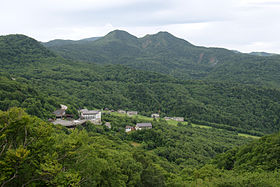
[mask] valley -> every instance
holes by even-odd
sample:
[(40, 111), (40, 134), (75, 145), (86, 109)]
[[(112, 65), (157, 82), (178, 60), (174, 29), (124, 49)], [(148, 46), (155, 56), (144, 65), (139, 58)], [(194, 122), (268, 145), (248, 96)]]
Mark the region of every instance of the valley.
[[(1, 186), (188, 186), (279, 186), (280, 152), (279, 145), (280, 115), (280, 60), (279, 55), (253, 54), (238, 53), (227, 49), (199, 47), (165, 32), (138, 38), (124, 31), (116, 30), (103, 37), (92, 38), (76, 41), (53, 40), (44, 44), (24, 35), (14, 35), (0, 36), (0, 178)], [(137, 115), (131, 117), (115, 112), (103, 113), (98, 125), (84, 121), (82, 125), (75, 125), (74, 129), (52, 124), (47, 120), (56, 118), (53, 112), (60, 108), (61, 102), (68, 107), (64, 112), (74, 120), (80, 118), (82, 109), (112, 110), (137, 111)], [(125, 132), (126, 126), (134, 127), (140, 123), (150, 123), (153, 128)], [(183, 117), (185, 121), (166, 120), (165, 116), (172, 117)], [(151, 114), (159, 114), (161, 118), (151, 118)]]

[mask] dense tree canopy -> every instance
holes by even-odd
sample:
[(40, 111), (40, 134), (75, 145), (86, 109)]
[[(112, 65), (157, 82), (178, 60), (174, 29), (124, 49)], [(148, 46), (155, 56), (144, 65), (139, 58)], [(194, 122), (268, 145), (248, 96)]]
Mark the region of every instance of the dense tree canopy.
[[(183, 186), (279, 186), (279, 146), (280, 110), (279, 74), (277, 70), (279, 66), (279, 56), (265, 57), (249, 56), (222, 49), (211, 49), (196, 47), (167, 33), (160, 33), (140, 39), (126, 33), (119, 31), (98, 39), (92, 44), (92, 40), (81, 41), (87, 45), (92, 45), (97, 50), (93, 53), (95, 62), (103, 63), (107, 61), (116, 65), (97, 65), (91, 62), (92, 58), (87, 50), (82, 53), (73, 50), (74, 59), (80, 59), (79, 53), (90, 62), (80, 62), (67, 60), (51, 52), (34, 39), (21, 35), (0, 36), (0, 185), (5, 186)], [(89, 109), (100, 108), (135, 110), (148, 117), (152, 113), (159, 112), (161, 117), (168, 116), (177, 116), (184, 117), (188, 123), (169, 123), (161, 119), (152, 121), (153, 129), (125, 133), (124, 129), (126, 125), (134, 126), (139, 122), (146, 122), (144, 118), (138, 116), (134, 118), (123, 116), (104, 114), (101, 123), (110, 122), (112, 126), (111, 130), (103, 125), (96, 126), (88, 122), (74, 129), (69, 129), (46, 122), (48, 118), (54, 117), (52, 112), (61, 106), (58, 104), (65, 104), (69, 107), (66, 112), (78, 118), (77, 110), (85, 107)], [(274, 132), (275, 134), (254, 141), (250, 138), (240, 136), (239, 132), (260, 135)], [(197, 124), (210, 126), (214, 128), (199, 128)], [(182, 80), (177, 77), (196, 79), (202, 80)], [(154, 73), (156, 67), (160, 73)], [(67, 45), (74, 44), (68, 40)], [(133, 58), (126, 54), (134, 54)], [(74, 42), (78, 47), (80, 42)]]
[[(278, 131), (280, 126), (279, 113), (280, 109), (279, 100), (279, 90), (235, 83), (211, 81), (187, 81), (179, 80), (165, 75), (144, 71), (134, 70), (124, 66), (114, 65), (102, 66), (84, 62), (74, 62), (66, 60), (60, 57), (53, 56), (51, 52), (46, 57), (47, 52), (43, 48), (42, 52), (37, 52), (42, 46), (32, 39), (22, 36), (14, 35), (1, 40), (3, 46), (9, 46), (14, 50), (19, 52), (10, 56), (6, 52), (0, 60), (2, 74), (11, 80), (16, 79), (14, 82), (28, 86), (37, 92), (40, 96), (47, 100), (47, 102), (39, 101), (37, 96), (33, 99), (29, 98), (23, 103), (17, 103), (16, 99), (10, 98), (11, 97), (16, 97), (13, 92), (12, 96), (6, 94), (1, 97), (1, 109), (5, 110), (9, 107), (5, 102), (12, 106), (28, 107), (31, 102), (34, 109), (26, 112), (42, 117), (50, 116), (43, 110), (36, 110), (42, 108), (49, 111), (59, 102), (70, 105), (77, 109), (85, 107), (92, 108), (102, 108), (136, 110), (146, 115), (160, 111), (162, 116), (181, 116), (194, 121), (237, 131), (255, 134), (269, 133)], [(34, 54), (33, 61), (30, 62), (30, 57), (24, 55), (26, 46), (29, 46), (29, 55)], [(7, 81), (2, 83), (4, 84), (3, 93), (12, 81)], [(17, 63), (12, 63), (8, 58), (15, 58)], [(38, 45), (33, 51), (29, 44)], [(20, 45), (7, 45), (14, 42)], [(50, 101), (56, 100), (56, 104)]]

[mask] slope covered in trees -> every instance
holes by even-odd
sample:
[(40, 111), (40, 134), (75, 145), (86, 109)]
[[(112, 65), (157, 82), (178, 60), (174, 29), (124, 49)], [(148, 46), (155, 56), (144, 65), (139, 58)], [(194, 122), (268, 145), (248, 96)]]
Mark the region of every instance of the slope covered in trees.
[(240, 146), (219, 155), (213, 160), (211, 164), (206, 165), (199, 169), (195, 171), (193, 175), (193, 179), (202, 186), (261, 186), (275, 186), (275, 187), (280, 185), (279, 173), (280, 165), (280, 136), (279, 132), (274, 134), (265, 136), (247, 145)]
[[(30, 62), (30, 57), (24, 57), (25, 51), (20, 48), (26, 48), (25, 43), (35, 42), (34, 40), (27, 37), (16, 37), (16, 43), (21, 43), (21, 45), (8, 45), (14, 40), (8, 40), (14, 36), (9, 36), (8, 39), (2, 40), (1, 46), (9, 46), (20, 52), (13, 55), (13, 58), (17, 59), (17, 64), (9, 61), (10, 56), (3, 55), (0, 60), (1, 70), (21, 83), (27, 84), (42, 95), (54, 97), (57, 102), (71, 105), (77, 109), (85, 107), (92, 108), (103, 108), (139, 110), (142, 114), (149, 115), (153, 112), (161, 111), (161, 115), (176, 116), (181, 116), (197, 122), (229, 129), (241, 132), (248, 132), (252, 134), (258, 134), (274, 132), (278, 131), (280, 126), (279, 113), (279, 90), (266, 88), (242, 85), (235, 83), (216, 82), (206, 81), (187, 81), (179, 80), (169, 76), (151, 72), (135, 70), (124, 66), (116, 65), (110, 65), (102, 66), (91, 63), (70, 61), (54, 55), (44, 48), (42, 52), (37, 52), (37, 48), (33, 50), (29, 48), (29, 54), (34, 54), (33, 62)], [(131, 44), (135, 39), (131, 35)], [(51, 54), (46, 56), (42, 54)], [(38, 42), (38, 46), (42, 47)]]
[[(141, 147), (135, 147), (129, 144), (130, 135), (116, 131), (109, 131), (101, 126), (95, 126), (92, 124), (88, 124), (87, 131), (82, 128), (73, 130), (68, 130), (58, 126), (54, 126), (34, 117), (29, 116), (22, 110), (18, 108), (12, 108), (6, 112), (0, 111), (0, 143), (1, 147), (0, 164), (0, 183), (4, 186), (83, 186), (164, 186), (181, 182), (176, 179), (180, 174), (180, 168), (192, 166), (190, 169), (198, 162), (203, 163), (214, 156), (218, 152), (227, 149), (233, 145), (237, 145), (250, 140), (225, 131), (218, 132), (205, 130), (199, 128), (179, 127), (179, 131), (184, 129), (184, 132), (193, 134), (189, 141), (186, 141), (187, 136), (183, 136), (183, 132), (179, 132), (174, 128), (172, 130), (162, 122), (155, 122), (153, 131), (142, 131), (142, 134), (135, 134), (131, 135), (132, 140), (137, 138), (137, 142), (146, 142), (149, 146), (147, 147), (149, 151)], [(193, 154), (197, 156), (193, 157), (188, 157), (181, 155), (175, 163), (171, 160), (174, 156), (182, 154), (182, 150), (169, 150), (173, 156), (168, 159), (157, 151), (152, 150), (151, 143), (155, 139), (154, 145), (159, 147), (185, 142), (197, 141), (197, 146), (188, 147), (188, 154)], [(223, 143), (218, 143), (215, 138), (210, 142), (207, 138), (207, 134), (211, 134), (217, 138), (226, 141)], [(116, 125), (116, 129), (120, 124), (117, 119), (109, 120)], [(182, 134), (173, 143), (169, 136), (176, 136)], [(211, 145), (212, 151), (207, 153), (210, 148), (206, 145)], [(166, 130), (165, 134), (159, 132)], [(164, 141), (170, 142), (165, 145)], [(146, 137), (142, 141), (141, 137)]]
[(166, 32), (162, 32), (152, 35), (147, 35), (142, 38), (138, 38), (124, 31), (115, 30), (105, 36), (90, 42), (77, 41), (74, 43), (69, 43), (53, 41), (43, 44), (53, 51), (68, 59), (99, 63), (102, 64), (122, 64), (137, 69), (159, 72), (177, 77), (183, 79), (195, 79), (231, 81), (248, 84), (253, 84), (280, 87), (280, 77), (278, 72), (280, 65), (280, 59), (279, 55), (271, 56), (259, 56), (240, 53), (220, 48), (208, 48), (195, 46), (184, 40), (177, 38)]
[(280, 132), (274, 134), (265, 136), (254, 142), (248, 145), (244, 145), (238, 148), (233, 149), (222, 154), (217, 157), (214, 162), (219, 168), (229, 170), (235, 169), (241, 171), (257, 171), (259, 170), (272, 171), (280, 169)]
[(0, 109), (5, 111), (12, 107), (20, 107), (24, 108), (29, 114), (38, 116), (39, 117), (45, 119), (52, 117), (52, 113), (55, 109), (59, 107), (59, 104), (57, 103), (56, 98), (47, 95), (43, 95), (39, 92), (33, 88), (23, 79), (18, 80), (12, 77), (0, 76)]
[[(5, 186), (137, 186), (259, 186), (279, 186), (279, 139), (279, 133), (265, 137), (248, 145), (244, 145), (239, 149), (235, 146), (250, 142), (250, 139), (240, 137), (230, 131), (195, 128), (188, 125), (169, 126), (165, 121), (153, 121), (153, 129), (133, 132), (128, 134), (121, 130), (123, 123), (135, 123), (137, 119), (108, 116), (103, 120), (112, 122), (113, 129), (109, 130), (104, 126), (97, 126), (89, 123), (84, 127), (79, 127), (74, 130), (70, 130), (47, 123), (38, 118), (27, 115), (21, 108), (11, 108), (6, 112), (0, 111), (0, 144), (1, 148), (0, 157), (0, 185)], [(215, 158), (211, 164), (205, 164), (218, 153), (229, 150)], [(233, 164), (228, 161), (232, 160)]]

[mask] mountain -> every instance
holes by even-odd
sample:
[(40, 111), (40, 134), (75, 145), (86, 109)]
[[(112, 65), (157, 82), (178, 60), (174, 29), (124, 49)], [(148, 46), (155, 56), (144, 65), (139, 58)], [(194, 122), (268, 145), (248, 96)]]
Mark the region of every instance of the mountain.
[(248, 54), (251, 54), (249, 55), (262, 56), (270, 56), (279, 55), (277, 54), (264, 52), (252, 52)]
[[(280, 105), (279, 101), (280, 93), (279, 89), (274, 89), (221, 81), (189, 80), (181, 80), (168, 75), (147, 71), (137, 70), (121, 65), (99, 65), (88, 62), (79, 62), (65, 59), (55, 55), (36, 41), (26, 36), (22, 37), (20, 45), (7, 45), (13, 50), (23, 51), (28, 47), (30, 42), (34, 42), (35, 49), (31, 48), (27, 51), (27, 56), (22, 53), (15, 53), (12, 58), (17, 59), (17, 63), (9, 60), (10, 56), (3, 56), (0, 60), (1, 68), (0, 72), (14, 78), (22, 83), (26, 83), (39, 92), (44, 96), (50, 96), (55, 97), (57, 102), (70, 105), (77, 109), (86, 107), (89, 108), (102, 108), (136, 110), (145, 115), (149, 115), (160, 110), (162, 116), (181, 116), (188, 120), (198, 123), (239, 132), (244, 132), (259, 135), (266, 133), (276, 132), (280, 126), (280, 121), (279, 117)], [(107, 37), (95, 41), (103, 43), (107, 47), (107, 42), (114, 44), (124, 42), (124, 41), (123, 37), (128, 35), (122, 31), (113, 33)], [(171, 35), (164, 33), (155, 36), (159, 42), (168, 42), (173, 40)], [(130, 48), (137, 45), (139, 41), (136, 37), (130, 36)], [(180, 44), (183, 45), (185, 41), (178, 39)], [(149, 35), (144, 41), (149, 41)], [(191, 48), (191, 43), (187, 45)], [(125, 42), (124, 46), (129, 45)], [(6, 100), (3, 96), (2, 100)]]
[(90, 37), (92, 38), (87, 38), (79, 40), (66, 40), (58, 39), (52, 40), (48, 42), (42, 44), (45, 45), (47, 47), (62, 46), (70, 44), (76, 44), (90, 42), (94, 41), (100, 38), (101, 37)]
[(0, 36), (0, 54), (1, 62), (4, 63), (16, 63), (22, 59), (26, 59), (24, 60), (30, 62), (34, 61), (39, 58), (53, 57), (57, 56), (54, 53), (47, 49), (41, 44), (35, 40), (29, 37), (22, 35), (17, 34), (15, 35)]
[[(279, 186), (279, 161), (280, 95), (279, 89), (223, 81), (183, 80), (171, 76), (153, 72), (133, 69), (122, 65), (99, 65), (89, 62), (72, 61), (56, 55), (32, 38), (22, 35), (11, 35), (0, 37), (0, 137), (1, 148), (0, 159), (0, 185), (5, 186)], [(183, 116), (189, 122), (177, 123), (147, 118), (142, 116), (130, 117), (113, 114), (102, 114), (102, 123), (110, 122), (113, 128), (109, 129), (102, 125), (86, 124), (70, 130), (63, 127), (46, 122), (60, 102), (74, 110), (86, 107), (90, 109), (101, 108), (136, 110), (145, 115), (160, 111), (161, 116)], [(105, 40), (96, 40), (107, 49), (108, 44), (119, 46), (122, 42), (123, 48), (141, 49), (138, 42), (145, 43), (148, 50), (140, 50), (145, 54), (156, 49), (160, 53), (170, 46), (174, 38), (166, 33), (144, 37), (142, 41), (132, 36), (127, 44), (126, 39), (127, 33), (119, 31), (111, 33)], [(125, 126), (147, 121), (151, 121), (153, 129), (128, 132), (124, 133)], [(254, 141), (250, 138), (241, 136), (238, 132), (261, 135), (266, 133), (277, 132)], [(189, 43), (178, 39), (177, 45), (192, 47)], [(200, 124), (219, 128), (201, 128)], [(23, 109), (13, 107), (23, 107), (31, 116), (25, 113)], [(124, 51), (120, 50), (121, 55), (126, 55)], [(171, 54), (178, 52), (170, 50)]]
[(111, 32), (105, 36), (91, 42), (85, 43), (68, 43), (64, 45), (51, 46), (45, 45), (51, 50), (68, 59), (105, 64), (121, 64), (132, 68), (157, 72), (170, 75), (182, 79), (218, 80), (225, 81), (232, 81), (240, 83), (279, 87), (280, 85), (280, 76), (277, 69), (280, 67), (280, 56), (258, 56), (241, 53), (237, 53), (233, 51), (221, 48), (209, 48), (196, 46), (182, 39), (180, 39), (166, 32), (162, 32), (152, 35), (147, 35), (142, 38), (138, 38), (124, 31), (117, 30)]

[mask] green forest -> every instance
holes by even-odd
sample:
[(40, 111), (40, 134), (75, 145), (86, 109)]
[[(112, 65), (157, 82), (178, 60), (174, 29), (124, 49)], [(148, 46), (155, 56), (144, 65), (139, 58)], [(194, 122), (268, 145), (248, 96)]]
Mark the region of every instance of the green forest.
[[(2, 186), (279, 186), (280, 145), (280, 106), (279, 73), (276, 72), (280, 62), (278, 56), (257, 56), (234, 53), (228, 50), (197, 47), (185, 41), (163, 32), (140, 39), (121, 31), (115, 31), (102, 38), (78, 41), (58, 41), (43, 44), (29, 37), (22, 35), (0, 36), (0, 182)], [(103, 125), (95, 125), (89, 122), (74, 129), (70, 129), (49, 123), (48, 119), (55, 117), (53, 111), (59, 108), (61, 103), (69, 107), (67, 112), (77, 117), (77, 111), (83, 108), (94, 109), (135, 110), (145, 117), (159, 112), (161, 118), (152, 120), (153, 129), (125, 133), (125, 126), (147, 121), (142, 118), (102, 114), (102, 124), (109, 121), (113, 127), (109, 129)], [(175, 116), (184, 117), (187, 122), (171, 124), (162, 119), (166, 116)], [(94, 47), (96, 54), (103, 56), (89, 57), (76, 49), (81, 49), (85, 52), (91, 52), (83, 49), (82, 45)], [(73, 57), (59, 51), (69, 52), (63, 45), (74, 47), (70, 53)], [(205, 55), (197, 65), (195, 60), (201, 53), (201, 49)], [(240, 133), (262, 137), (258, 139), (240, 136)], [(218, 61), (208, 61), (214, 54)], [(203, 128), (192, 124), (207, 126), (210, 128)], [(194, 47), (198, 52), (193, 52)]]
[[(195, 128), (188, 125), (170, 127), (163, 121), (153, 121), (153, 130), (146, 130), (136, 131), (128, 134), (121, 130), (121, 123), (133, 123), (133, 120), (127, 118), (107, 116), (104, 120), (109, 121), (114, 125), (114, 129), (110, 130), (103, 126), (97, 126), (89, 123), (84, 127), (78, 127), (74, 130), (69, 130), (64, 127), (51, 125), (38, 118), (27, 115), (22, 109), (12, 108), (5, 112), (0, 112), (1, 144), (0, 170), (2, 186), (137, 186), (222, 186), (279, 186), (280, 182), (279, 175), (279, 143), (280, 133), (275, 134), (253, 141), (247, 138), (243, 138), (231, 132), (208, 129)], [(239, 148), (235, 146), (250, 143)], [(222, 153), (212, 160), (217, 153)]]
[(162, 73), (184, 80), (207, 80), (236, 82), (244, 84), (250, 84), (268, 87), (279, 87), (280, 76), (278, 72), (280, 65), (280, 55), (262, 56), (246, 54), (233, 51), (222, 48), (209, 48), (196, 46), (182, 39), (176, 37), (167, 32), (162, 32), (152, 35), (147, 35), (141, 38), (138, 38), (124, 31), (119, 30), (115, 30), (102, 37), (98, 38), (93, 41), (82, 40), (76, 41), (70, 41), (56, 40), (45, 43), (43, 43), (47, 48), (68, 59), (88, 62), (92, 62), (100, 64), (121, 64), (139, 70), (144, 70)]
[[(85, 107), (102, 109), (103, 108), (131, 110), (136, 110), (145, 115), (160, 111), (162, 116), (181, 116), (193, 121), (236, 131), (259, 135), (267, 133), (278, 132), (280, 125), (279, 115), (280, 110), (279, 99), (280, 93), (278, 88), (270, 88), (252, 85), (246, 85), (234, 82), (227, 82), (208, 80), (180, 80), (167, 75), (157, 73), (131, 69), (127, 67), (119, 65), (98, 65), (91, 63), (70, 61), (56, 55), (44, 48), (41, 44), (34, 40), (22, 35), (11, 35), (13, 36), (2, 37), (1, 50), (0, 58), (1, 70), (1, 75), (11, 80), (7, 85), (3, 82), (3, 87), (7, 86), (14, 81), (21, 85), (27, 85), (40, 95), (49, 101), (50, 105), (45, 108), (45, 103), (41, 104), (44, 110), (39, 110), (45, 114), (28, 113), (40, 117), (44, 116), (49, 117), (52, 107), (62, 103), (70, 105), (77, 109)], [(9, 103), (9, 100), (17, 100), (7, 98), (4, 94), (0, 102), (4, 102)], [(10, 102), (11, 106), (26, 107), (22, 103), (15, 105), (16, 101)], [(19, 99), (14, 91), (10, 91), (9, 96)], [(6, 110), (10, 107), (7, 103), (6, 105), (0, 105), (0, 109)], [(32, 95), (35, 97), (32, 102), (35, 106), (38, 95)], [(41, 48), (45, 50), (36, 51)], [(7, 89), (2, 92), (9, 92)]]

